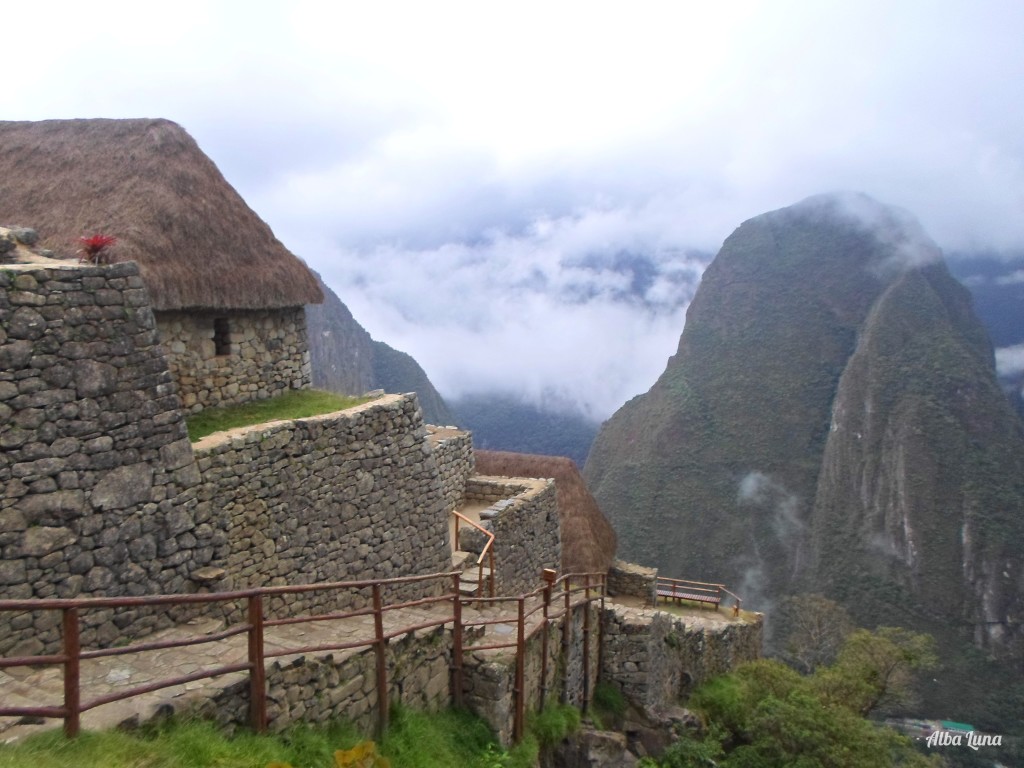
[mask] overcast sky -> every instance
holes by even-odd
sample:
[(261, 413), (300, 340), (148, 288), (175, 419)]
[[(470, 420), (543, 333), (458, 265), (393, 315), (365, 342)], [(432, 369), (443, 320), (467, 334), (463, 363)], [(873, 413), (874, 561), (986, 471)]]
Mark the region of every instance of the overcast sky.
[[(166, 117), (182, 124), (286, 245), (319, 271), (372, 335), (416, 356), (445, 396), (491, 387), (578, 400), (599, 418), (651, 385), (677, 344), (685, 308), (705, 259), (742, 220), (822, 191), (857, 190), (911, 210), (944, 249), (1024, 248), (1024, 2), (877, 1), (669, 2), (258, 2), (97, 2), (20, 4), (5, 16), (3, 118)], [(647, 256), (653, 272), (639, 286), (621, 269), (623, 253)]]

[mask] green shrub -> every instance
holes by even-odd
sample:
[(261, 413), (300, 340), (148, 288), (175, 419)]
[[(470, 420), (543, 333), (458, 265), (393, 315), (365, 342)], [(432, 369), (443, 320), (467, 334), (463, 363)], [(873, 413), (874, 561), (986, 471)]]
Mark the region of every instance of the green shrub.
[(530, 732), (537, 740), (541, 748), (553, 747), (579, 728), (581, 720), (581, 715), (579, 710), (572, 706), (562, 704), (552, 703), (546, 705), (543, 711), (535, 713), (529, 717), (528, 725)]
[(604, 680), (596, 685), (588, 714), (590, 720), (595, 728), (602, 730), (616, 730), (621, 729), (628, 707), (627, 701), (617, 686)]

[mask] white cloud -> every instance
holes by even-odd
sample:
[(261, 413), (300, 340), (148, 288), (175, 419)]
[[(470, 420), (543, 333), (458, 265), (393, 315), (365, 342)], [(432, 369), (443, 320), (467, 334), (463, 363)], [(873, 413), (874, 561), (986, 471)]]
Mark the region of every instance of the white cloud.
[(1024, 373), (1024, 344), (995, 349), (995, 357), (997, 373), (1001, 377), (1011, 377), (1019, 374)]
[(575, 216), (535, 221), (520, 233), (493, 232), (475, 243), (451, 243), (432, 249), (415, 250), (384, 245), (372, 251), (341, 251), (323, 276), (374, 335), (410, 352), (422, 362), (443, 394), (454, 397), (479, 390), (506, 390), (538, 404), (550, 396), (578, 403), (585, 414), (604, 419), (627, 398), (649, 388), (676, 347), (686, 307), (705, 264), (701, 257), (665, 247), (649, 237), (652, 231), (643, 211), (588, 211)]
[(997, 277), (995, 281), (996, 284), (1002, 286), (1024, 284), (1024, 270), (1016, 270), (1011, 273)]

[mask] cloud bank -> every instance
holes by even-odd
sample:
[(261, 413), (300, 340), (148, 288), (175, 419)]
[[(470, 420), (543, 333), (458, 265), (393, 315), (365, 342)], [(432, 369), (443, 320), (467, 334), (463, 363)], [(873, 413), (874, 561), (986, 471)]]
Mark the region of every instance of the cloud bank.
[(19, 9), (18, 33), (5, 37), (5, 54), (18, 73), (5, 84), (5, 119), (164, 116), (183, 124), (284, 243), (318, 270), (374, 336), (413, 353), (446, 396), (491, 386), (538, 400), (557, 392), (599, 417), (650, 386), (676, 344), (700, 266), (742, 220), (828, 190), (855, 189), (912, 212), (943, 250), (1024, 249), (1024, 103), (1018, 93), (1024, 70), (1019, 41), (1024, 6), (1015, 0), (993, 0), (982, 8), (953, 0), (823, 2), (738, 0), (726, 4), (533, 2), (502, 6), (466, 1), (351, 3), (183, 0), (171, 8), (110, 0), (55, 2)]

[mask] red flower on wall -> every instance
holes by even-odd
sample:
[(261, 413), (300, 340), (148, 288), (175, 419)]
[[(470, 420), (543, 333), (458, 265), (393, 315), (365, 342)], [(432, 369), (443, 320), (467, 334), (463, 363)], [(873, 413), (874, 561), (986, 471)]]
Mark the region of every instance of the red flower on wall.
[(81, 247), (79, 253), (82, 254), (79, 260), (95, 264), (99, 264), (105, 262), (106, 250), (117, 242), (117, 237), (97, 233), (87, 237), (80, 237), (79, 240)]

